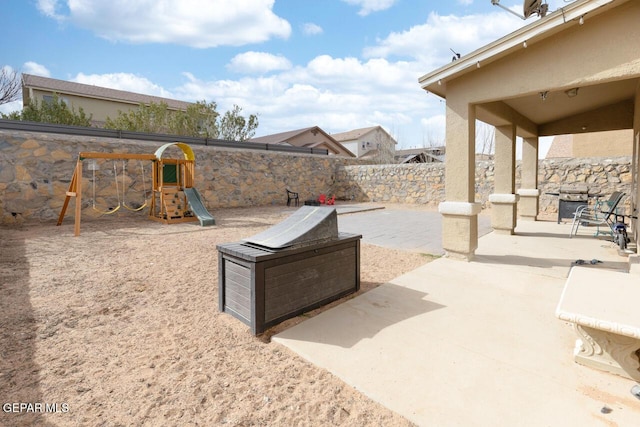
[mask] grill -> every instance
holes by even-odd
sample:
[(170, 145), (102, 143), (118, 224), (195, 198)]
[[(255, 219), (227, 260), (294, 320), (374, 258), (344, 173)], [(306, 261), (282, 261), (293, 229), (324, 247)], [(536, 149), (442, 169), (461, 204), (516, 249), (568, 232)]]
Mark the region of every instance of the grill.
[(326, 304), (360, 289), (360, 240), (362, 236), (338, 232), (336, 208), (308, 206), (303, 206), (282, 222), (261, 233), (237, 242), (218, 245), (219, 283), (219, 310), (234, 316), (251, 327), (251, 331), (256, 335), (285, 320)]
[(589, 195), (587, 185), (573, 185), (571, 186), (567, 185), (565, 186), (561, 186), (558, 196), (558, 222), (559, 224), (562, 218), (573, 218), (576, 209), (580, 206), (587, 205)]

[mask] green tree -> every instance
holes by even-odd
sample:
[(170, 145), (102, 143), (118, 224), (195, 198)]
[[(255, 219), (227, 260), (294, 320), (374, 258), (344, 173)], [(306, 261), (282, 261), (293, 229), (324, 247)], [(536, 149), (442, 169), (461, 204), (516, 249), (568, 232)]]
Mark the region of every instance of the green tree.
[(133, 109), (126, 112), (119, 111), (118, 116), (114, 119), (107, 117), (105, 121), (104, 128), (131, 131), (151, 133), (170, 133), (170, 126), (169, 122), (170, 114), (166, 103), (151, 103), (148, 105), (140, 104), (137, 109)]
[(248, 119), (246, 119), (240, 114), (242, 110), (239, 106), (234, 105), (233, 109), (225, 113), (225, 114), (220, 121), (219, 130), (220, 128), (219, 138), (221, 139), (235, 141), (245, 141), (253, 137), (259, 124), (257, 115), (250, 115)]
[(107, 118), (104, 127), (110, 129), (116, 129), (143, 132), (164, 133), (176, 135), (212, 138), (218, 138), (236, 141), (245, 141), (253, 136), (258, 125), (257, 115), (252, 115), (247, 119), (240, 115), (241, 108), (236, 106), (222, 117), (216, 112), (217, 106), (215, 102), (208, 103), (202, 100), (188, 106), (186, 111), (170, 111), (166, 103), (142, 105), (135, 109), (125, 112), (120, 111), (115, 119)]
[(91, 123), (92, 115), (87, 116), (82, 108), (79, 108), (77, 112), (74, 107), (69, 107), (66, 102), (54, 93), (52, 99), (47, 99), (40, 103), (36, 100), (31, 101), (21, 112), (17, 111), (6, 115), (2, 113), (2, 118), (13, 120), (29, 121), (47, 123), (91, 127)]
[(171, 118), (171, 125), (172, 133), (179, 135), (198, 136), (208, 138), (218, 138), (218, 126), (217, 122), (219, 114), (216, 110), (217, 106), (214, 102), (208, 103), (202, 100), (188, 106), (186, 112), (176, 112)]

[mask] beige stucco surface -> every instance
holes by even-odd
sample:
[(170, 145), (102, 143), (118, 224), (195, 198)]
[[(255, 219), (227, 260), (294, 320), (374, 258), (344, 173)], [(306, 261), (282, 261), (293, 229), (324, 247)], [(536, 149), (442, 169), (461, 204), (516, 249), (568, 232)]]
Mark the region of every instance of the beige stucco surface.
[[(514, 126), (518, 137), (529, 138), (551, 135), (576, 134), (614, 130), (640, 129), (637, 111), (640, 70), (640, 52), (633, 40), (640, 40), (640, 3), (632, 1), (600, 2), (593, 0), (581, 0), (572, 4), (456, 61), (421, 78), (423, 88), (446, 98), (447, 183), (446, 200), (474, 203), (474, 164), (469, 155), (475, 144), (475, 119), (489, 123), (499, 129)], [(511, 174), (513, 163), (503, 145), (505, 138), (515, 145), (517, 139), (496, 131), (496, 194), (513, 194)], [(496, 227), (501, 228), (509, 222), (510, 209), (503, 207), (494, 215)], [(444, 247), (453, 251), (461, 245), (453, 240), (453, 233), (444, 233)], [(634, 182), (638, 181), (637, 154), (639, 141), (634, 149)], [(524, 165), (526, 176), (533, 177), (533, 164), (527, 161)], [(634, 183), (633, 206), (637, 205), (638, 186)], [(476, 239), (471, 233), (458, 235), (457, 239)], [(525, 209), (530, 209), (536, 203), (528, 196)], [(537, 189), (537, 183), (532, 181), (530, 190)]]

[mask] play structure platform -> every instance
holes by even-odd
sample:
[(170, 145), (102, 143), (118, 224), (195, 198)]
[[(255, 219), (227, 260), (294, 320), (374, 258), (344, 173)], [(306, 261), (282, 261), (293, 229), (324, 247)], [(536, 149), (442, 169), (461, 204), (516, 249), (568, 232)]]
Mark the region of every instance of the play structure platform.
[[(76, 201), (75, 210), (75, 235), (79, 236), (82, 210), (82, 185), (84, 161), (89, 160), (94, 161), (86, 167), (93, 173), (92, 185), (93, 191), (93, 205), (96, 211), (95, 174), (98, 169), (95, 163), (97, 159), (114, 161), (114, 170), (115, 192), (117, 199), (117, 206), (100, 213), (107, 214), (115, 213), (122, 205), (133, 211), (141, 210), (149, 204), (149, 219), (168, 224), (199, 221), (201, 226), (215, 225), (215, 219), (205, 207), (202, 196), (194, 186), (195, 174), (195, 156), (190, 146), (184, 143), (178, 142), (165, 144), (156, 150), (154, 154), (111, 153), (91, 152), (80, 152), (76, 165), (57, 224), (61, 225), (71, 198), (75, 197)], [(129, 160), (146, 161), (151, 161), (152, 185), (150, 201), (147, 200), (147, 192), (144, 188), (145, 201), (143, 205), (135, 209), (127, 207), (125, 197), (126, 167), (124, 163)], [(184, 158), (163, 158), (164, 152), (171, 147), (178, 147), (181, 151)], [(122, 172), (122, 183), (120, 184), (116, 161), (123, 161)], [(142, 182), (144, 183), (144, 169), (142, 166)]]

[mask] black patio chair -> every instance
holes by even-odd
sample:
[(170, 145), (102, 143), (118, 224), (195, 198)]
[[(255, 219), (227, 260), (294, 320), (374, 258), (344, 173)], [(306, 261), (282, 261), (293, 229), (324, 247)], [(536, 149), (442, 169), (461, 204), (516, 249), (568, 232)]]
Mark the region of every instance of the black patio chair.
[(287, 206), (291, 206), (291, 205), (292, 200), (297, 208), (299, 205), (299, 196), (297, 192), (293, 192), (288, 189), (286, 189), (287, 195)]
[(598, 204), (591, 208), (587, 206), (581, 206), (575, 211), (569, 238), (576, 234), (580, 225), (586, 225), (607, 226), (613, 238), (615, 232), (614, 227), (616, 210), (619, 203), (625, 194), (622, 192), (617, 191), (612, 193), (611, 197), (604, 204), (605, 210), (601, 210)]

